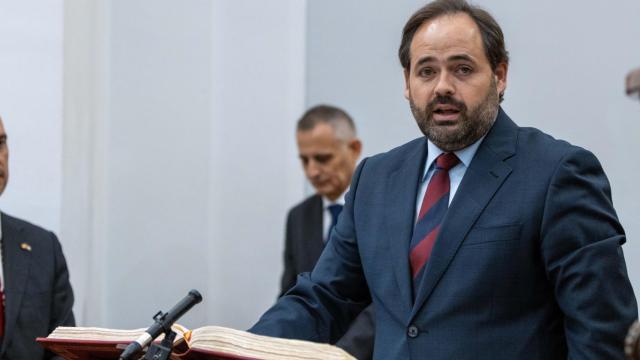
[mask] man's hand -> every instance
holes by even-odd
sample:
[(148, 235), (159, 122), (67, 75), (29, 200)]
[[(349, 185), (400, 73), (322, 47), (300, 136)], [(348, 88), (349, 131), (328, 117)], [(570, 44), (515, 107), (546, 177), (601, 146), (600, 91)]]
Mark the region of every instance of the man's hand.
[(640, 99), (640, 68), (639, 68), (632, 71), (627, 75), (626, 82), (626, 91), (628, 95), (633, 96), (638, 96)]
[(635, 360), (640, 359), (640, 322), (636, 321), (629, 330), (627, 337), (625, 341), (625, 354), (629, 360)]

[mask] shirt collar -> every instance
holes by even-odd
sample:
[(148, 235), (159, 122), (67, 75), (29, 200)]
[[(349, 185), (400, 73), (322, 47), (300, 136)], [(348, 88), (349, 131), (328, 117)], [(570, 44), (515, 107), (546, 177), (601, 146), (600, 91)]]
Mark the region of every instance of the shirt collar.
[[(469, 146), (460, 150), (454, 152), (454, 153), (465, 167), (469, 166), (479, 146), (486, 135), (486, 134)], [(428, 150), (427, 157), (426, 161), (425, 168), (421, 182), (426, 181), (428, 172), (432, 167), (437, 157), (445, 151), (439, 148), (428, 139), (427, 140), (427, 144)]]
[(322, 197), (323, 209), (327, 209), (330, 205), (338, 204), (344, 206), (345, 202), (345, 196), (349, 189), (349, 187), (334, 201), (332, 201), (327, 198), (323, 196)]

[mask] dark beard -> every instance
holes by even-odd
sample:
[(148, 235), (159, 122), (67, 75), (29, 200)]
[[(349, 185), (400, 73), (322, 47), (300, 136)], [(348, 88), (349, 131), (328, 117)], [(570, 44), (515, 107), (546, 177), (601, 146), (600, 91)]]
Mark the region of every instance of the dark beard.
[[(493, 78), (488, 93), (484, 100), (474, 109), (468, 110), (466, 104), (455, 99), (450, 96), (438, 96), (426, 106), (424, 110), (417, 108), (411, 98), (410, 103), (411, 110), (421, 131), (431, 142), (444, 151), (448, 152), (460, 150), (472, 144), (486, 134), (492, 126), (496, 118), (499, 106), (499, 98), (497, 92), (496, 83)], [(450, 104), (456, 106), (460, 111), (459, 128), (454, 131), (435, 125), (433, 121), (433, 113), (436, 106), (441, 104)]]

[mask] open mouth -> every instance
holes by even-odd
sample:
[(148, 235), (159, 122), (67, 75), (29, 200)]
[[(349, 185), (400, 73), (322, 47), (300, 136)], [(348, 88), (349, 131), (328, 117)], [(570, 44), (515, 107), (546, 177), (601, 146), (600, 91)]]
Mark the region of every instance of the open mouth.
[(459, 110), (451, 109), (439, 109), (435, 111), (434, 112), (434, 113), (442, 115), (459, 114)]
[(437, 105), (433, 112), (433, 116), (434, 120), (439, 121), (448, 121), (455, 120), (460, 116), (460, 111), (457, 107), (450, 105)]

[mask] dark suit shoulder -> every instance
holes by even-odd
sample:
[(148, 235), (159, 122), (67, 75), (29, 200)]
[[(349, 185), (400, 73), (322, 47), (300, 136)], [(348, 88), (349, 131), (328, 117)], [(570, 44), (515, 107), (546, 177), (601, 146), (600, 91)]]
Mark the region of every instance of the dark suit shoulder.
[[(19, 359), (50, 359), (54, 355), (45, 351), (32, 339), (45, 336), (58, 326), (74, 326), (75, 322), (72, 310), (74, 299), (66, 263), (59, 241), (52, 232), (29, 222), (1, 213), (3, 260), (6, 280), (6, 295), (18, 300), (6, 303), (6, 319), (13, 319), (13, 323), (8, 321), (5, 336), (5, 346), (2, 358)], [(6, 336), (12, 336), (9, 341)]]
[(22, 219), (9, 215), (2, 211), (2, 224), (9, 224), (17, 228), (23, 228), (35, 231), (40, 231), (49, 232), (49, 231), (37, 225)]
[(16, 234), (20, 233), (21, 238), (27, 239), (32, 242), (38, 242), (44, 244), (51, 245), (58, 242), (57, 237), (50, 231), (32, 223), (9, 215), (3, 212), (1, 214), (2, 217), (1, 221), (3, 234), (7, 233), (7, 234), (11, 233)]
[(322, 206), (322, 200), (320, 195), (316, 194), (314, 194), (297, 204), (292, 208), (291, 208), (289, 212), (289, 216), (302, 212), (303, 212), (308, 209), (317, 206)]
[(537, 161), (556, 162), (560, 161), (568, 156), (574, 156), (596, 158), (590, 151), (578, 146), (574, 145), (562, 139), (557, 139), (550, 135), (536, 128), (530, 127), (520, 127), (518, 130), (518, 144), (519, 154), (526, 153), (533, 157), (537, 158)]

